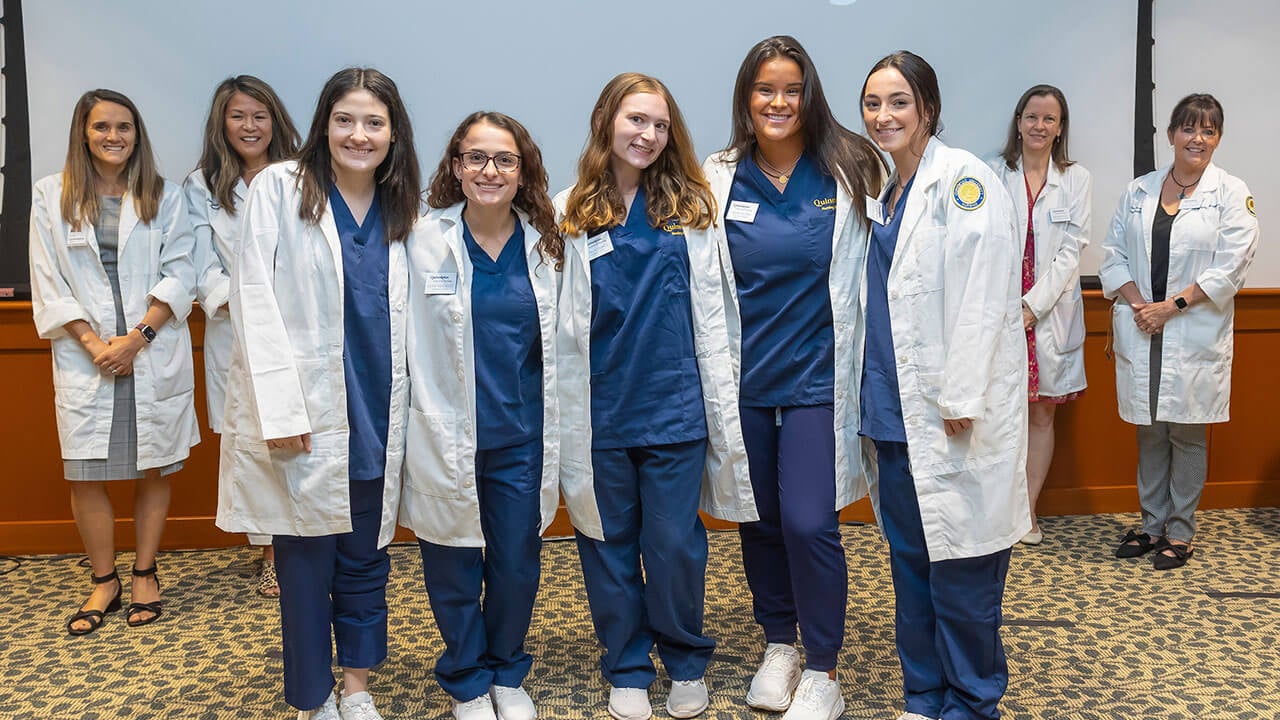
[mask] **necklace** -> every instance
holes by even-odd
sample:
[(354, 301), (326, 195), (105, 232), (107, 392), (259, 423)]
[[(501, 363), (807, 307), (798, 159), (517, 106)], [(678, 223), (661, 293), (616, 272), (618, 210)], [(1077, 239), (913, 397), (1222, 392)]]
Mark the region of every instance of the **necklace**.
[(755, 156), (757, 164), (766, 175), (778, 181), (779, 184), (785, 186), (789, 180), (792, 173), (797, 165), (800, 158), (799, 155), (792, 163), (790, 168), (784, 171), (770, 164), (757, 149)]
[(1172, 168), (1170, 168), (1169, 177), (1180, 189), (1178, 196), (1179, 200), (1185, 199), (1187, 193), (1187, 189), (1197, 184), (1202, 177), (1203, 173), (1190, 183), (1184, 184), (1180, 183), (1177, 179)]

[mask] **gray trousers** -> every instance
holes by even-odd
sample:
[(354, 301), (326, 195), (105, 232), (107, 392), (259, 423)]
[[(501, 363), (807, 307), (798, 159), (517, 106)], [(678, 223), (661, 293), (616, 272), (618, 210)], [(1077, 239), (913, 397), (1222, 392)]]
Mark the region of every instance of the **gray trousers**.
[(1194, 513), (1202, 493), (1207, 475), (1207, 425), (1154, 421), (1158, 398), (1161, 361), (1162, 335), (1152, 336), (1150, 360), (1151, 370), (1150, 405), (1153, 419), (1151, 425), (1137, 425), (1138, 461), (1137, 485), (1141, 507), (1143, 532), (1153, 536), (1166, 536), (1173, 540), (1191, 542), (1197, 528)]

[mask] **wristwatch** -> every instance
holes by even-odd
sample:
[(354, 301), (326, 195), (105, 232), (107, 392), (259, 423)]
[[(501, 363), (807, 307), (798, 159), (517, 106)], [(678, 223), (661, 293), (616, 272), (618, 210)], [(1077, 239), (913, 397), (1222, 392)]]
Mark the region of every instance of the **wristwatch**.
[(1187, 300), (1181, 296), (1176, 296), (1173, 301), (1178, 312), (1183, 312), (1188, 306)]
[(133, 328), (138, 331), (148, 344), (152, 343), (156, 336), (156, 331), (150, 326), (144, 323), (140, 323)]

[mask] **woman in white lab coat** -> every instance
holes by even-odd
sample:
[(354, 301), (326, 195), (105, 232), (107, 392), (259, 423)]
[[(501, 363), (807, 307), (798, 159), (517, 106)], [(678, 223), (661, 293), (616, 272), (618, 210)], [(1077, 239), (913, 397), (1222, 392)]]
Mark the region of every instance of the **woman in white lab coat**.
[(1049, 470), (1054, 446), (1054, 419), (1057, 406), (1078, 398), (1086, 387), (1083, 348), (1085, 333), (1079, 274), (1079, 253), (1088, 244), (1091, 219), (1091, 174), (1084, 168), (1068, 158), (1070, 115), (1063, 91), (1051, 85), (1036, 85), (1024, 93), (1016, 105), (1003, 152), (990, 163), (1012, 198), (1019, 228), (1027, 228), (1021, 269), (1022, 287), (1022, 316), (1028, 344), (1029, 387), (1027, 479), (1033, 527), (1020, 541), (1033, 546), (1044, 540), (1034, 509)]
[(888, 543), (896, 597), (896, 639), (904, 678), (905, 720), (999, 717), (998, 705), (1007, 684), (1007, 668), (1000, 635), (1001, 605), (1011, 546), (1031, 528), (1025, 478), (1027, 361), (1018, 265), (1024, 233), (1016, 230), (1012, 203), (995, 173), (971, 153), (948, 147), (936, 138), (942, 102), (934, 70), (920, 57), (905, 51), (886, 56), (873, 67), (862, 88), (863, 117), (869, 135), (894, 161), (894, 175), (874, 207), (860, 312), (865, 321), (856, 349), (865, 349), (861, 390), (861, 432), (873, 454), (871, 496)]
[(400, 491), (408, 385), (404, 339), (408, 283), (405, 245), (419, 211), (419, 173), (409, 118), (395, 83), (375, 69), (347, 68), (330, 78), (321, 92), (309, 133), (296, 160), (268, 166), (254, 181), (243, 204), (240, 242), (231, 263), (231, 317), (235, 333), (220, 454), (218, 526), (227, 531), (272, 534), (279, 578), (285, 697), (303, 720), (336, 720), (339, 716), (331, 666), (334, 642), (343, 677), (341, 718), (378, 719), (368, 687), (370, 669), (387, 657), (387, 613), (385, 590), (390, 564), (386, 549), (394, 534)]
[(1207, 475), (1207, 424), (1228, 421), (1233, 340), (1234, 297), (1244, 284), (1260, 236), (1252, 197), (1245, 183), (1215, 166), (1211, 161), (1223, 134), (1223, 106), (1210, 94), (1193, 94), (1182, 99), (1173, 109), (1167, 133), (1173, 154), (1173, 164), (1131, 181), (1121, 197), (1104, 244), (1104, 259), (1099, 274), (1105, 296), (1116, 299), (1112, 311), (1119, 416), (1138, 427), (1138, 490), (1142, 513), (1141, 531), (1130, 531), (1115, 552), (1117, 558), (1137, 557), (1153, 550), (1155, 569), (1180, 568), (1192, 555), (1196, 523), (1194, 515)]
[[(202, 154), (197, 169), (188, 176), (183, 187), (196, 240), (195, 255), (197, 270), (196, 297), (206, 315), (203, 355), (208, 416), (211, 430), (221, 434), (233, 335), (230, 314), (230, 264), (238, 245), (240, 219), (238, 212), (247, 195), (249, 182), (269, 164), (293, 156), (301, 140), (285, 107), (271, 86), (254, 76), (242, 75), (226, 79), (215, 89), (206, 124)], [(253, 534), (249, 536), (251, 544), (262, 548), (262, 568), (255, 585), (258, 593), (271, 598), (279, 595), (270, 536)]]
[[(878, 193), (885, 167), (871, 143), (838, 123), (828, 105), (812, 59), (793, 37), (777, 35), (755, 44), (740, 65), (733, 95), (733, 132), (727, 149), (710, 157), (703, 166), (721, 214), (720, 254), (734, 383), (723, 388), (718, 420), (740, 426), (748, 459), (755, 514), (739, 525), (745, 572), (752, 595), (754, 615), (768, 644), (745, 699), (752, 708), (788, 712), (787, 720), (838, 715), (844, 705), (837, 678), (847, 605), (847, 574), (837, 512), (866, 493), (866, 484), (857, 434), (856, 356), (853, 352), (854, 306), (866, 242), (866, 196)], [(803, 672), (796, 644), (798, 628), (805, 650)]]
[(39, 180), (33, 190), (30, 251), (33, 314), (38, 334), (51, 341), (57, 418), (65, 476), (71, 483), (72, 510), (91, 564), (93, 593), (67, 624), (70, 635), (83, 635), (98, 629), (107, 614), (121, 609), (122, 586), (115, 568), (114, 516), (105, 481), (135, 479), (136, 553), (127, 622), (132, 626), (147, 624), (161, 617), (160, 585), (155, 560), (170, 500), (169, 475), (178, 470), (199, 438), (194, 411), (192, 353), (186, 318), (192, 307), (195, 273), (192, 259), (193, 239), (179, 187), (159, 176), (146, 129), (133, 101), (118, 92), (100, 89), (82, 94), (73, 112), (66, 163), (62, 172)]

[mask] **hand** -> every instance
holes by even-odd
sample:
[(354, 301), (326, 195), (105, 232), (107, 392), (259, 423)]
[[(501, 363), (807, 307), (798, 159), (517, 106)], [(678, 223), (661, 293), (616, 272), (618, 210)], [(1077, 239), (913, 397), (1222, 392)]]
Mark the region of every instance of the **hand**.
[(284, 450), (292, 452), (304, 452), (309, 453), (311, 449), (310, 433), (305, 433), (300, 435), (281, 438), (267, 439), (266, 443), (269, 449), (273, 449)]
[(951, 437), (964, 432), (970, 429), (972, 425), (972, 418), (961, 418), (959, 419), (944, 419), (944, 429), (947, 436)]
[(95, 333), (91, 332), (87, 332), (80, 339), (82, 345), (92, 358), (96, 359), (99, 355), (108, 349), (108, 343)]
[(1022, 307), (1022, 316), (1024, 331), (1032, 329), (1036, 324), (1036, 318), (1033, 312), (1025, 306)]
[(1160, 333), (1168, 320), (1178, 313), (1176, 306), (1171, 299), (1166, 301), (1149, 303), (1145, 304), (1139, 308), (1135, 308), (1135, 323), (1145, 334), (1152, 335)]
[(132, 373), (133, 361), (146, 342), (138, 331), (131, 331), (123, 336), (115, 336), (106, 341), (105, 348), (94, 357), (94, 363), (102, 370), (114, 375), (128, 375)]

